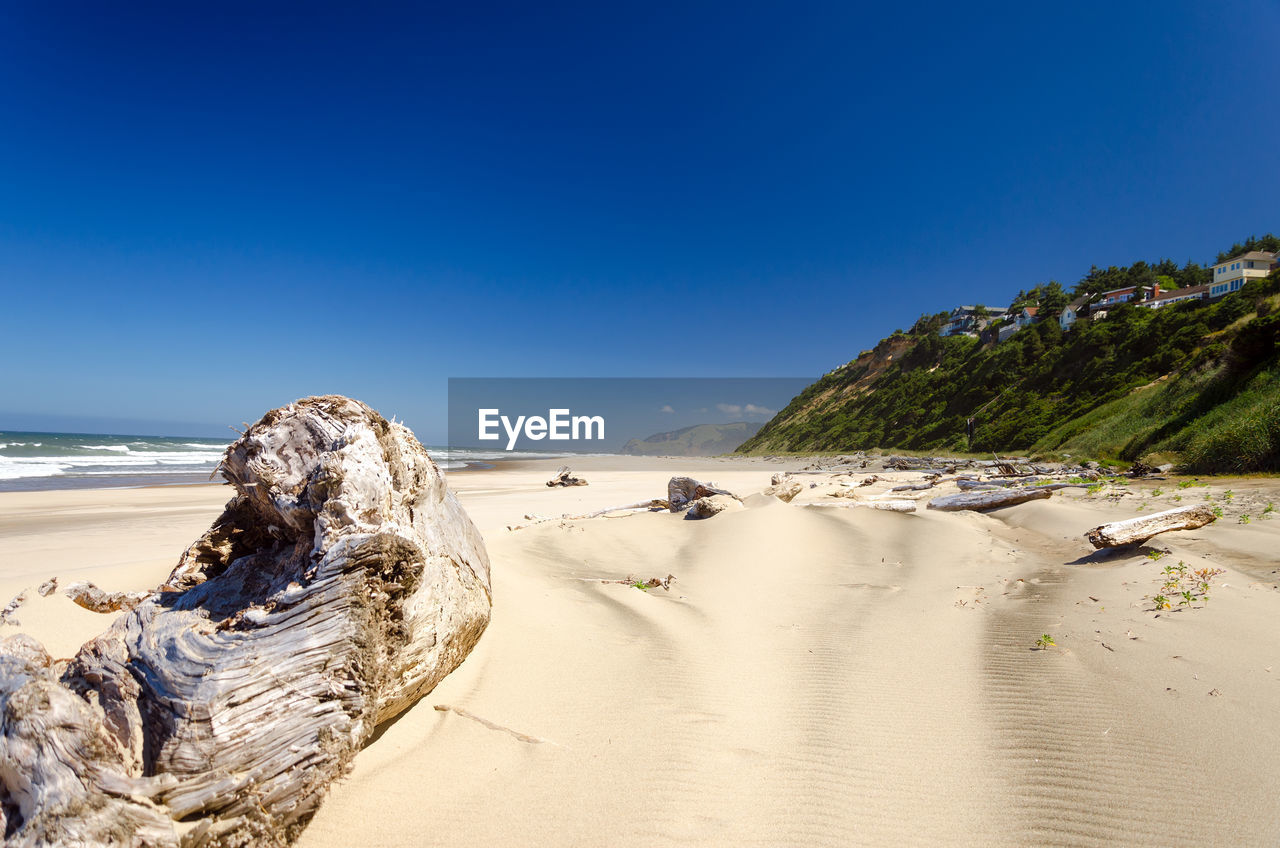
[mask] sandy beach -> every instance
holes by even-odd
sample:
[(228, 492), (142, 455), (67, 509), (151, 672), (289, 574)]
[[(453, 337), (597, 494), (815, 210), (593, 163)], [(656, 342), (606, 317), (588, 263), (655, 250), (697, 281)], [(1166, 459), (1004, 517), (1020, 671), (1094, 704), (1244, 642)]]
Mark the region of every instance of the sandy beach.
[[(802, 468), (805, 460), (581, 459), (572, 463), (591, 485), (549, 490), (552, 459), (448, 476), (484, 537), (492, 564), (493, 620), (471, 656), (424, 700), (382, 728), (326, 800), (298, 845), (467, 845), (1265, 845), (1280, 842), (1280, 727), (1280, 520), (1262, 512), (1280, 493), (1280, 480), (1216, 480), (1179, 490), (1175, 481), (1137, 481), (1110, 496), (1067, 488), (1050, 498), (986, 513), (892, 512), (805, 507), (825, 493), (808, 489), (790, 504), (761, 494), (775, 472)], [(143, 590), (157, 585), (232, 494), (228, 486), (0, 493), (0, 602), (56, 576), (62, 584), (88, 578), (107, 590)], [(666, 512), (548, 523), (509, 531), (528, 514), (551, 517), (662, 496), (673, 473), (713, 482), (743, 497), (746, 507), (697, 522)], [(1094, 525), (1201, 499), (1208, 493), (1225, 515), (1203, 529), (1164, 534), (1138, 550), (1096, 553), (1081, 534)], [(112, 618), (30, 590), (1, 633), (30, 632), (56, 657), (68, 657)], [(1160, 591), (1163, 567), (1181, 562), (1191, 569), (1218, 568), (1208, 600), (1157, 613), (1148, 598)], [(620, 580), (669, 576), (670, 588), (639, 589)], [(867, 489), (869, 495), (921, 476), (902, 471)], [(1043, 633), (1056, 644), (1037, 650)]]

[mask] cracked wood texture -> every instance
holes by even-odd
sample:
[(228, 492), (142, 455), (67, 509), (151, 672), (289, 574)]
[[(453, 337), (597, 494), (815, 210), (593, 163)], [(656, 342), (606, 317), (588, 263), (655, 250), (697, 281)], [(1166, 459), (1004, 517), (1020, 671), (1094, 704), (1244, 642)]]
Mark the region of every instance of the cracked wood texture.
[(482, 539), (424, 449), (409, 430), (348, 397), (312, 397), (268, 413), (229, 448), (220, 470), (238, 492), (209, 530), (187, 550), (165, 583), (59, 669), (33, 641), (17, 636), (0, 644), (0, 790), (7, 845), (282, 845), (294, 838), (315, 810), (330, 782), (341, 774), (378, 725), (415, 703), (465, 658), (486, 627), (491, 609), (489, 566)]

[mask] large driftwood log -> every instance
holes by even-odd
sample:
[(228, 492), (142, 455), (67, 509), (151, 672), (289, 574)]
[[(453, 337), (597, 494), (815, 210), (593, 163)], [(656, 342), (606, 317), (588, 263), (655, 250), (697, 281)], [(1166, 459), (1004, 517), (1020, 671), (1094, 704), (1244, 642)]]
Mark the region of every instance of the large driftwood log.
[(208, 532), (189, 548), (162, 588), (81, 649), (58, 679), (38, 645), (0, 642), (0, 796), (8, 842), (15, 845), (275, 845), (287, 843), (306, 823), (332, 780), (341, 774), (378, 725), (410, 706), (464, 659), (488, 623), (491, 603), (488, 560), (480, 537), (422, 447), (407, 429), (347, 398), (309, 398), (268, 414), (228, 449), (221, 471), (239, 492)]
[(726, 490), (713, 487), (686, 476), (671, 477), (668, 484), (668, 499), (670, 512), (684, 511), (694, 500), (714, 495), (733, 495)]
[(1216, 517), (1210, 506), (1201, 504), (1186, 506), (1095, 527), (1085, 534), (1094, 548), (1115, 547), (1142, 543), (1158, 534), (1174, 530), (1197, 529), (1215, 521)]
[(998, 489), (986, 491), (973, 491), (938, 497), (931, 500), (927, 505), (928, 509), (946, 511), (985, 510), (1019, 504), (1032, 500), (1049, 498), (1052, 492), (1044, 488), (1027, 488), (1025, 489)]

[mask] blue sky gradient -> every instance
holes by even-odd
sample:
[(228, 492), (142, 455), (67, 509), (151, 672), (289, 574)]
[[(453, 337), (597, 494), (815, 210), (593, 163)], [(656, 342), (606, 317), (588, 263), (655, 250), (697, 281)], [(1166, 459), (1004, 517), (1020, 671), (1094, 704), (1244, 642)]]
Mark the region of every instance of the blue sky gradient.
[(965, 302), (1007, 303), (1016, 291), (1053, 278), (1071, 285), (1091, 266), (1168, 258), (1204, 262), (1246, 235), (1278, 230), (1280, 109), (1274, 45), (1280, 2), (1229, 0), (1223, 3), (931, 4), (420, 4), (369, 9), (311, 4), (20, 4), (0, 7), (0, 428), (215, 434), (301, 395), (340, 391), (408, 421), (426, 441), (442, 440), (448, 376), (783, 376), (824, 373), (918, 316)]

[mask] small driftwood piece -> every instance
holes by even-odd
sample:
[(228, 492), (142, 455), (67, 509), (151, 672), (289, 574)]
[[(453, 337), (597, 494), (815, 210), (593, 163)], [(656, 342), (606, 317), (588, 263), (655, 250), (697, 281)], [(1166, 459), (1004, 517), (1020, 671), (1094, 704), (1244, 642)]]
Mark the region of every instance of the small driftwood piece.
[(676, 579), (674, 575), (668, 574), (666, 578), (659, 578), (655, 577), (651, 578), (647, 581), (641, 581), (629, 575), (627, 578), (619, 580), (601, 580), (601, 583), (610, 584), (619, 584), (633, 586), (642, 586), (648, 588), (656, 588), (660, 587), (669, 592), (671, 582)]
[(1095, 527), (1086, 533), (1086, 537), (1096, 549), (1139, 544), (1161, 533), (1177, 530), (1196, 529), (1214, 522), (1216, 518), (1210, 506), (1201, 504), (1186, 506)]
[(764, 494), (776, 497), (784, 502), (789, 503), (795, 499), (804, 489), (801, 483), (789, 481), (784, 481), (775, 484), (764, 490)]
[(311, 397), (267, 414), (228, 449), (220, 470), (238, 492), (212, 527), (187, 550), (161, 590), (124, 615), (61, 668), (33, 641), (19, 636), (0, 643), (0, 797), (6, 845), (281, 846), (298, 836), (328, 788), (381, 724), (411, 706), (464, 659), (488, 623), (491, 605), (488, 561), (482, 540), (425, 450), (406, 428), (345, 397)]
[(0, 612), (0, 624), (7, 623), (12, 623), (16, 624), (17, 620), (13, 617), (22, 604), (26, 601), (28, 590), (23, 590), (10, 600), (8, 604)]
[(83, 608), (99, 613), (117, 612), (123, 610), (131, 610), (155, 593), (149, 592), (107, 592), (89, 581), (81, 581), (68, 585), (64, 590), (64, 595)]
[(677, 512), (684, 510), (695, 500), (715, 495), (728, 495), (732, 497), (736, 497), (726, 490), (714, 487), (686, 476), (677, 476), (670, 479), (668, 485), (668, 502), (670, 511)]
[(546, 485), (549, 487), (563, 487), (584, 486), (589, 484), (585, 479), (572, 476), (571, 469), (567, 466), (560, 466), (551, 480), (547, 481)]
[(46, 597), (53, 593), (58, 587), (58, 577), (53, 577), (41, 584), (37, 589), (38, 594), (42, 597)]
[(665, 499), (650, 499), (650, 500), (610, 507), (580, 514), (565, 514), (558, 516), (538, 516), (528, 513), (524, 517), (528, 523), (517, 525), (508, 525), (507, 530), (517, 530), (544, 523), (563, 521), (586, 520), (605, 516), (613, 513), (628, 514), (668, 509), (669, 505)]
[(890, 489), (891, 492), (908, 491), (921, 491), (934, 488), (934, 482), (921, 482), (923, 483), (910, 484), (897, 486)]
[(987, 491), (973, 491), (938, 497), (928, 503), (927, 508), (942, 511), (986, 510), (1023, 503), (1028, 501), (1049, 498), (1053, 492), (1043, 488), (1029, 488), (1025, 489), (998, 489)]

